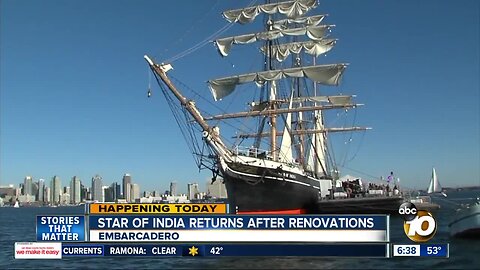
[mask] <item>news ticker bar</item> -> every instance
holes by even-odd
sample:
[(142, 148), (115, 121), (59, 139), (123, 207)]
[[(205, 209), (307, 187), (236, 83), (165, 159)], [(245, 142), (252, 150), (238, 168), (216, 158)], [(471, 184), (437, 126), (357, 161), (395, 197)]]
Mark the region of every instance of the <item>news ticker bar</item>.
[(436, 257), (449, 258), (449, 244), (414, 244), (412, 245), (392, 245), (392, 253), (394, 257)]
[(32, 242), (16, 242), (15, 247), (15, 259), (60, 259), (64, 257), (216, 257), (279, 256), (304, 256), (327, 257), (365, 257), (376, 258), (397, 257), (428, 257), (449, 258), (449, 244), (392, 245), (387, 243), (380, 244), (374, 243), (352, 244), (183, 244), (179, 245), (161, 244), (112, 244), (90, 243)]
[(390, 244), (374, 244), (370, 243), (366, 244), (258, 244), (187, 244), (175, 245), (153, 244), (108, 244), (86, 243), (67, 243), (36, 242), (32, 243), (15, 243), (15, 259), (60, 259), (66, 257), (219, 257), (276, 256), (305, 256), (328, 257), (359, 257), (382, 258), (389, 257)]

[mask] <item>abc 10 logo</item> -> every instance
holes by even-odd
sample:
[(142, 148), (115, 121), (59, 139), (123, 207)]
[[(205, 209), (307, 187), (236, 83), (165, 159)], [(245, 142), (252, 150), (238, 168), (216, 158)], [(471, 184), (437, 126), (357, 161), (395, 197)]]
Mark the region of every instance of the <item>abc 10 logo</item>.
[(413, 203), (407, 202), (401, 205), (398, 211), (404, 220), (404, 231), (407, 237), (411, 240), (415, 242), (426, 242), (433, 238), (437, 230), (437, 223), (435, 219), (431, 213), (427, 211), (421, 210), (417, 210), (416, 206)]

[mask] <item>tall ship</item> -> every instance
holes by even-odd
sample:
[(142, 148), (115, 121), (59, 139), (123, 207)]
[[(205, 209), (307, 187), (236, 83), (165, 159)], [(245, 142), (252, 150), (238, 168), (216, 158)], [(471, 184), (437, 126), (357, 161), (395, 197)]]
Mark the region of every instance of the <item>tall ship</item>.
[[(216, 103), (224, 102), (248, 104), (244, 111), (226, 111), (220, 114), (207, 113), (209, 108), (199, 108), (195, 100), (186, 97), (183, 84), (175, 83), (170, 74), (173, 68), (170, 62), (158, 63), (148, 56), (144, 56), (156, 79), (188, 143), (199, 168), (212, 170), (213, 181), (220, 177), (226, 186), (229, 205), (239, 213), (322, 213), (320, 201), (329, 201), (325, 204), (332, 212), (341, 203), (331, 200), (338, 184), (339, 171), (329, 139), (333, 133), (363, 131), (370, 128), (357, 126), (331, 127), (325, 125), (325, 115), (328, 110), (350, 111), (361, 105), (354, 102), (355, 95), (329, 94), (323, 88), (332, 89), (339, 85), (348, 63), (320, 63), (319, 57), (333, 49), (337, 41), (330, 33), (335, 26), (323, 23), (326, 15), (313, 14), (318, 5), (317, 0), (296, 0), (294, 1), (272, 2), (226, 11), (221, 13), (231, 26), (239, 27), (254, 24), (259, 31), (233, 36), (215, 37), (214, 44), (221, 57), (226, 58), (240, 46), (257, 46), (259, 51), (248, 58), (261, 57), (263, 66), (257, 70), (208, 80), (207, 84)], [(240, 91), (250, 91), (254, 100), (239, 100), (234, 94)], [(224, 129), (235, 130), (233, 135), (224, 135)], [(195, 98), (200, 98), (208, 93), (197, 93)]]

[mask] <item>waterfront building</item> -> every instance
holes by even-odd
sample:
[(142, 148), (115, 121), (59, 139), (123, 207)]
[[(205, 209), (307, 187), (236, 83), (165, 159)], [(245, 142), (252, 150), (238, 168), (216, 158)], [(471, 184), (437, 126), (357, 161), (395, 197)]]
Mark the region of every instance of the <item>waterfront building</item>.
[(42, 202), (44, 202), (44, 190), (45, 188), (44, 179), (39, 179), (38, 184), (37, 201)]
[(59, 204), (60, 202), (62, 192), (61, 187), (61, 181), (60, 177), (55, 175), (52, 180), (51, 183), (51, 200), (52, 204)]
[(71, 195), (70, 186), (65, 186), (63, 190), (63, 193), (68, 194), (70, 197)]
[(110, 192), (109, 186), (102, 186), (102, 198), (101, 202), (113, 202), (112, 194), (109, 194)]
[(38, 186), (38, 182), (33, 182), (32, 185), (32, 193), (31, 195), (35, 198), (35, 202), (37, 200), (39, 187)]
[(23, 195), (33, 195), (32, 184), (33, 186), (33, 180), (31, 176), (26, 176), (24, 179), (24, 184)]
[(175, 196), (177, 195), (177, 183), (175, 182), (171, 182), (170, 185), (170, 194), (168, 195)]
[(88, 195), (88, 187), (87, 187), (81, 183), (80, 184), (80, 201), (82, 201), (89, 200)]
[(115, 202), (119, 199), (121, 198), (121, 187), (117, 182), (113, 182), (105, 191), (105, 198), (106, 202)]
[(162, 202), (169, 203), (188, 203), (189, 201), (186, 194), (182, 194), (180, 195), (171, 196), (171, 195), (162, 196)]
[(78, 176), (73, 176), (70, 182), (70, 202), (75, 205), (80, 203), (81, 201), (81, 181)]
[(66, 205), (70, 203), (70, 194), (65, 192), (61, 194), (60, 199), (60, 204), (62, 205)]
[(103, 202), (104, 198), (103, 197), (103, 181), (102, 177), (97, 174), (93, 177), (92, 178), (92, 184), (91, 188), (92, 194), (92, 200), (94, 201)]
[(163, 199), (161, 196), (157, 197), (151, 196), (149, 197), (143, 197), (139, 199), (139, 203), (160, 203), (164, 200)]
[(51, 202), (51, 188), (49, 187), (45, 187), (44, 192), (44, 202), (48, 204), (49, 203)]
[(114, 185), (116, 183), (114, 183), (110, 186), (104, 186), (104, 195), (105, 199), (104, 202), (115, 202), (116, 199), (114, 197), (115, 190)]
[(17, 199), (19, 202), (20, 203), (31, 203), (35, 201), (35, 197), (36, 196), (27, 194), (25, 195), (21, 195), (17, 197)]
[(131, 201), (131, 184), (126, 184), (128, 185), (124, 186), (125, 190), (124, 188), (124, 198), (127, 203), (130, 203)]
[(114, 200), (117, 201), (117, 200), (122, 198), (121, 187), (121, 185), (116, 182), (112, 183), (115, 185), (114, 192)]
[(196, 198), (196, 194), (199, 193), (198, 183), (190, 183), (187, 185), (188, 199), (191, 200)]
[(16, 189), (13, 184), (8, 186), (0, 186), (0, 197), (10, 196), (11, 197), (15, 197), (16, 195)]
[(122, 190), (123, 198), (128, 200), (126, 201), (128, 202), (130, 201), (126, 198), (129, 197), (130, 197), (130, 189), (131, 189), (130, 185), (132, 180), (131, 179), (131, 175), (127, 173), (125, 174), (124, 175), (122, 180), (123, 188)]
[(138, 199), (140, 199), (140, 189), (138, 184), (131, 184), (131, 198), (132, 202), (133, 202)]

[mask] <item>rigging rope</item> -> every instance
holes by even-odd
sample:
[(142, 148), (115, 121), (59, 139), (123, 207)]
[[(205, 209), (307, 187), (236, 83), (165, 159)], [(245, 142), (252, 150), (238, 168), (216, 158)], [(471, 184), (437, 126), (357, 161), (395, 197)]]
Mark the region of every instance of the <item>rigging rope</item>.
[(164, 54), (168, 52), (169, 48), (170, 47), (175, 48), (179, 42), (183, 40), (188, 34), (192, 32), (193, 29), (202, 23), (205, 19), (214, 9), (218, 4), (220, 0), (217, 0), (213, 6), (212, 4), (212, 6), (208, 12), (203, 13), (203, 16), (195, 22), (196, 23), (191, 24), (191, 27), (183, 33), (181, 37), (180, 37), (168, 47), (164, 49)]
[[(178, 125), (190, 151), (191, 152), (198, 167), (200, 167), (201, 161), (197, 155), (201, 153), (199, 144), (196, 137), (192, 132), (193, 132), (192, 128), (192, 124), (190, 120), (186, 111), (185, 107), (176, 102), (166, 89), (164, 85), (160, 81), (155, 73), (155, 78), (163, 93), (172, 113), (177, 124)], [(180, 112), (183, 112), (185, 119), (183, 121), (181, 115), (180, 117)]]
[[(231, 28), (235, 23), (236, 22), (229, 22), (206, 38), (199, 42), (193, 46), (178, 54), (164, 61), (166, 63), (171, 63), (192, 53), (203, 47), (222, 34)], [(254, 0), (250, 2), (249, 6), (253, 5), (257, 0)], [(211, 12), (213, 10), (213, 6), (212, 8), (207, 14)]]
[(211, 42), (211, 40), (226, 31), (234, 25), (234, 23), (229, 23), (224, 26), (200, 42), (186, 50), (164, 61), (164, 62), (169, 63), (171, 63), (190, 54), (203, 47), (207, 44)]
[[(342, 165), (340, 166), (344, 166), (347, 161), (347, 157), (349, 152), (352, 139), (353, 135), (353, 131), (350, 131), (349, 134), (348, 140), (344, 143), (347, 144), (347, 150), (346, 148), (344, 156), (343, 158)], [(355, 126), (357, 114), (357, 110), (354, 110), (354, 117), (353, 121), (352, 126)], [(346, 128), (346, 125), (345, 126)]]

